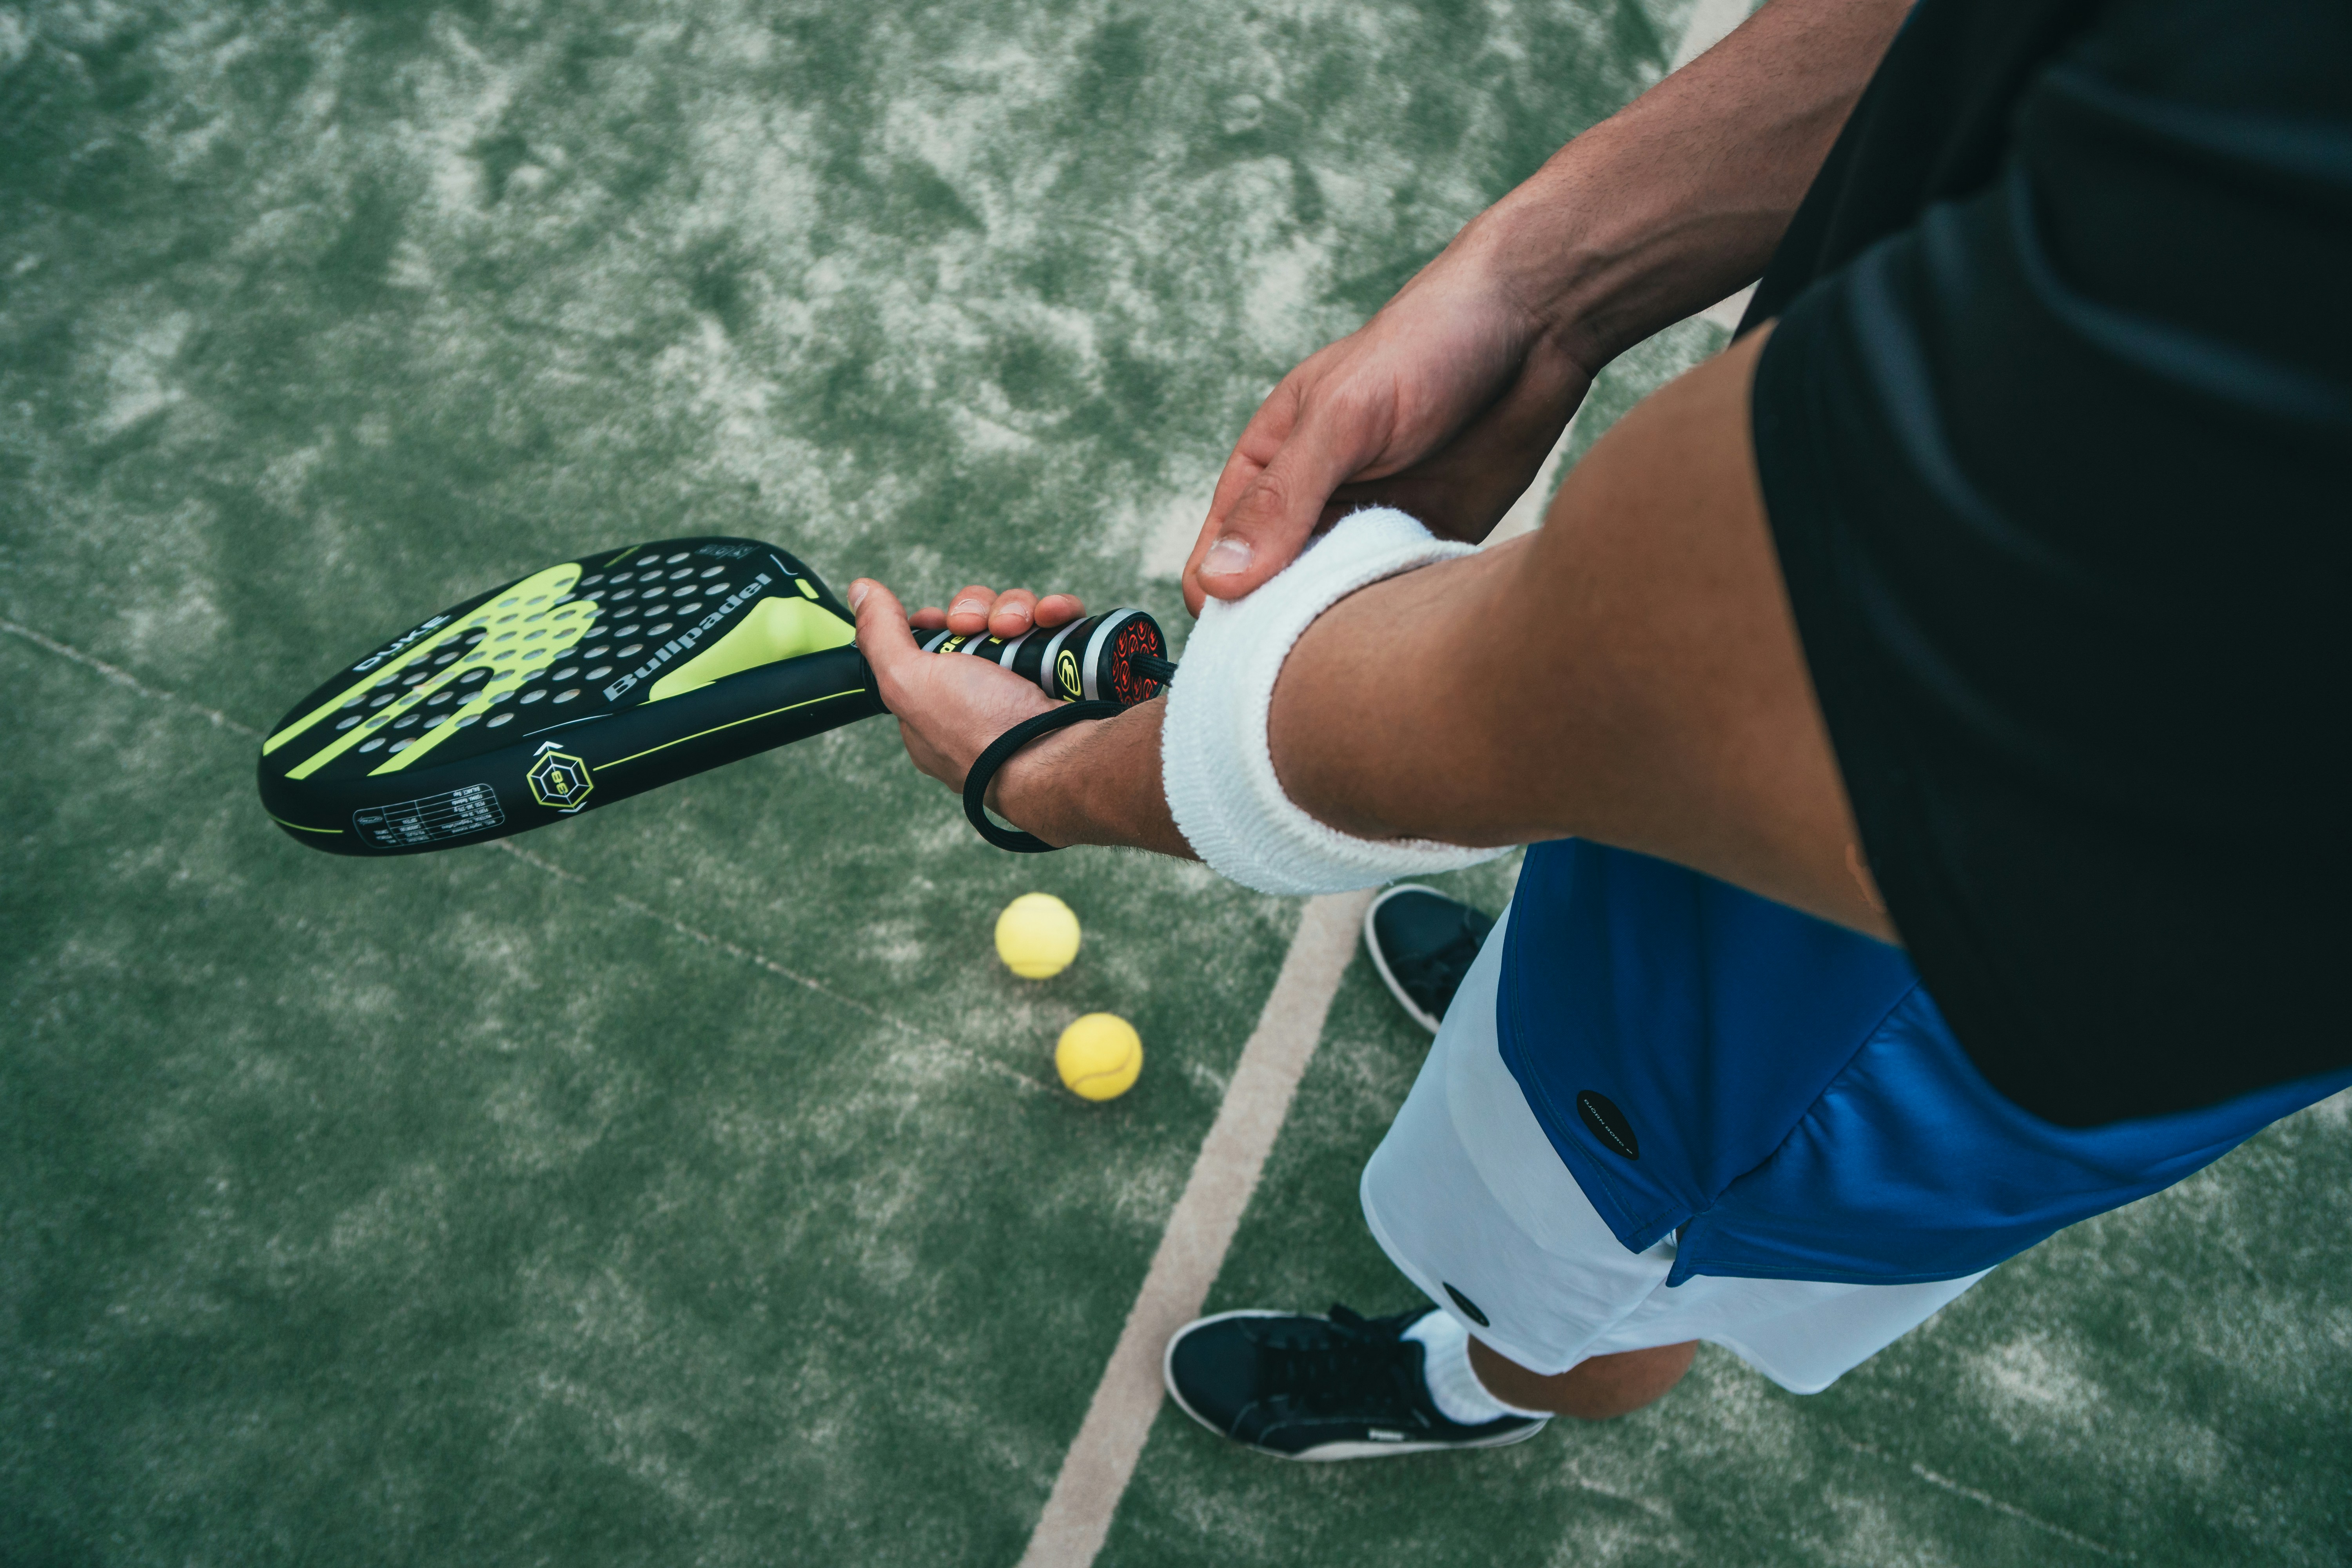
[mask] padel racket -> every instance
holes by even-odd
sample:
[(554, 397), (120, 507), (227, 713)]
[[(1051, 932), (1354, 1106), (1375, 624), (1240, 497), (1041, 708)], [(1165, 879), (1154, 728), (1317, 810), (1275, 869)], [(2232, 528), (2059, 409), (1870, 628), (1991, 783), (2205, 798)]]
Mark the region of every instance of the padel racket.
[[(885, 711), (872, 673), (855, 646), (853, 615), (799, 560), (769, 543), (708, 536), (613, 549), (558, 564), (467, 599), (381, 643), (299, 702), (264, 741), (258, 768), (260, 796), (270, 816), (298, 841), (333, 853), (384, 857), (456, 847), (525, 831)], [(1159, 626), (1142, 610), (1120, 609), (1010, 639), (918, 632), (926, 651), (991, 658), (1060, 700), (1148, 700), (1172, 672)]]

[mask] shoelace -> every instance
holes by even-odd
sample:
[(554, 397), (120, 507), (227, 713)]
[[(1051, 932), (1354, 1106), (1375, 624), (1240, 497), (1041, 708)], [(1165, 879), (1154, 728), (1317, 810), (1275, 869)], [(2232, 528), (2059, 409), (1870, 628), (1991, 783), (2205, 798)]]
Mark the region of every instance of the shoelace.
[(1405, 1316), (1370, 1321), (1343, 1305), (1332, 1306), (1329, 1324), (1307, 1331), (1311, 1337), (1300, 1342), (1270, 1342), (1260, 1347), (1259, 1377), (1263, 1394), (1286, 1396), (1311, 1412), (1324, 1413), (1360, 1405), (1367, 1393), (1391, 1394), (1410, 1405), (1410, 1392), (1400, 1342)]

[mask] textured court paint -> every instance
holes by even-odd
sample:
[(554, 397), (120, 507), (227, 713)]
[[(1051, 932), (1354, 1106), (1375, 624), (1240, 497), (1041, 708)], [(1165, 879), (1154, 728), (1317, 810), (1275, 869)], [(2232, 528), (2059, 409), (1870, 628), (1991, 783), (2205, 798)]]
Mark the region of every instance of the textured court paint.
[[(1297, 355), (1360, 319), (1475, 209), (1661, 69), (1685, 7), (1603, 3), (1114, 9), (1107, 4), (234, 5), (147, 3), (0, 8), (0, 622), (11, 752), (0, 782), (0, 1563), (1011, 1563), (1031, 1531), (1290, 938), (1297, 909), (1139, 856), (991, 852), (877, 721), (516, 841), (567, 878), (497, 849), (347, 864), (290, 844), (253, 805), (255, 737), (352, 644), (595, 542), (714, 531), (777, 537), (838, 584), (865, 570), (915, 593), (1045, 580), (1183, 623), (1173, 583), (1142, 570), (1163, 518), (1205, 492), (1239, 420)], [(1652, 1415), (1498, 1455), (1357, 1472), (1270, 1465), (1160, 1423), (1101, 1562), (2070, 1562), (2072, 1535), (2166, 1563), (2340, 1561), (2352, 1420), (2345, 1116), (2323, 1107), (2158, 1201), (2080, 1229), (1818, 1401), (1783, 1398), (1719, 1355)], [(1356, 968), (1211, 1303), (1403, 1304), (1352, 1210), (1355, 1170), (1423, 1045)], [(1115, 1105), (1079, 1107), (1049, 1086), (1052, 1038), (1087, 1010), (1134, 1018), (1150, 1065)], [(1065, 975), (1018, 982), (988, 952), (995, 910), (1033, 888), (1069, 900), (1089, 941)], [(1605, 374), (1579, 439), (1708, 340), (1651, 346)]]
[(1163, 1398), (1162, 1359), (1170, 1338), (1200, 1312), (1321, 1036), (1333, 995), (1350, 960), (1373, 892), (1368, 890), (1316, 897), (1306, 903), (1279, 974), (1238, 1062), (1112, 1352), (1020, 1562), (1022, 1568), (1088, 1568), (1099, 1551)]
[[(5, 1425), (13, 1562), (38, 1558), (26, 1528), (58, 1543), (113, 1536), (131, 1558), (226, 1555), (266, 1530), (300, 1558), (445, 1560), (490, 1516), (507, 1521), (500, 1554), (624, 1555), (692, 1538), (715, 1560), (761, 1561), (761, 1542), (788, 1536), (812, 1555), (952, 1562), (1016, 1550), (1059, 1449), (1057, 1422), (1024, 1439), (1023, 1413), (1060, 1362), (1029, 1335), (1039, 1321), (1104, 1354), (1134, 1279), (1107, 1279), (1106, 1256), (1148, 1256), (1201, 1130), (1153, 1131), (1194, 1099), (1181, 1078), (1149, 1079), (1117, 1110), (1088, 1108), (992, 1069), (998, 1059), (1043, 1069), (1050, 1032), (1020, 1045), (975, 1028), (938, 1038), (844, 1007), (499, 853), (457, 856), (446, 874), (388, 883), (257, 870), (265, 840), (236, 790), (193, 805), (177, 781), (239, 771), (251, 742), (13, 642), (3, 670), (15, 689), (83, 718), (88, 742), (11, 778), (9, 810), (57, 823), (81, 849), (53, 868), (82, 889), (67, 908), (33, 907), (11, 867), (8, 1102), (21, 1117), (5, 1171), (18, 1239), (96, 1209), (112, 1217), (39, 1268), (14, 1255)], [(100, 829), (144, 789), (177, 837), (130, 852)], [(884, 1518), (872, 1506), (911, 1465), (926, 1474), (930, 1510)], [(993, 1237), (1038, 1228), (1019, 1250), (1025, 1289), (1008, 1291)], [(1174, 1060), (1184, 1037), (1139, 1007)]]

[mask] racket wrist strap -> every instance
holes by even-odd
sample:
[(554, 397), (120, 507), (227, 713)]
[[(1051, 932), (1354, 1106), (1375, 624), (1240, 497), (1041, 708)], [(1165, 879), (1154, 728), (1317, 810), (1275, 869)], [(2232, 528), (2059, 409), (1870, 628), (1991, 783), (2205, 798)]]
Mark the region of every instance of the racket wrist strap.
[(982, 838), (1000, 848), (1019, 853), (1045, 853), (1060, 847), (1021, 829), (1001, 826), (990, 817), (985, 805), (987, 791), (996, 773), (1017, 752), (1041, 735), (1079, 722), (1113, 717), (1125, 710), (1119, 703), (1108, 700), (1073, 700), (1016, 724), (996, 738), (973, 763), (962, 789), (966, 816)]

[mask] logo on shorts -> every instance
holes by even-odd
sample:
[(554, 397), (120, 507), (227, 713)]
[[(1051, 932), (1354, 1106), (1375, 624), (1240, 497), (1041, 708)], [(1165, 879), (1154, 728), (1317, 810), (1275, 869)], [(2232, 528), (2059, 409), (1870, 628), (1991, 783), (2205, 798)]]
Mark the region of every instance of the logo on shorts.
[(1576, 1105), (1580, 1118), (1589, 1131), (1612, 1151), (1629, 1160), (1638, 1160), (1638, 1141), (1632, 1127), (1619, 1108), (1606, 1097), (1587, 1089), (1577, 1095)]
[(1447, 1294), (1457, 1307), (1474, 1321), (1481, 1327), (1491, 1327), (1488, 1318), (1478, 1307), (1459, 1290), (1449, 1283), (1444, 1283), (1444, 1287)]

